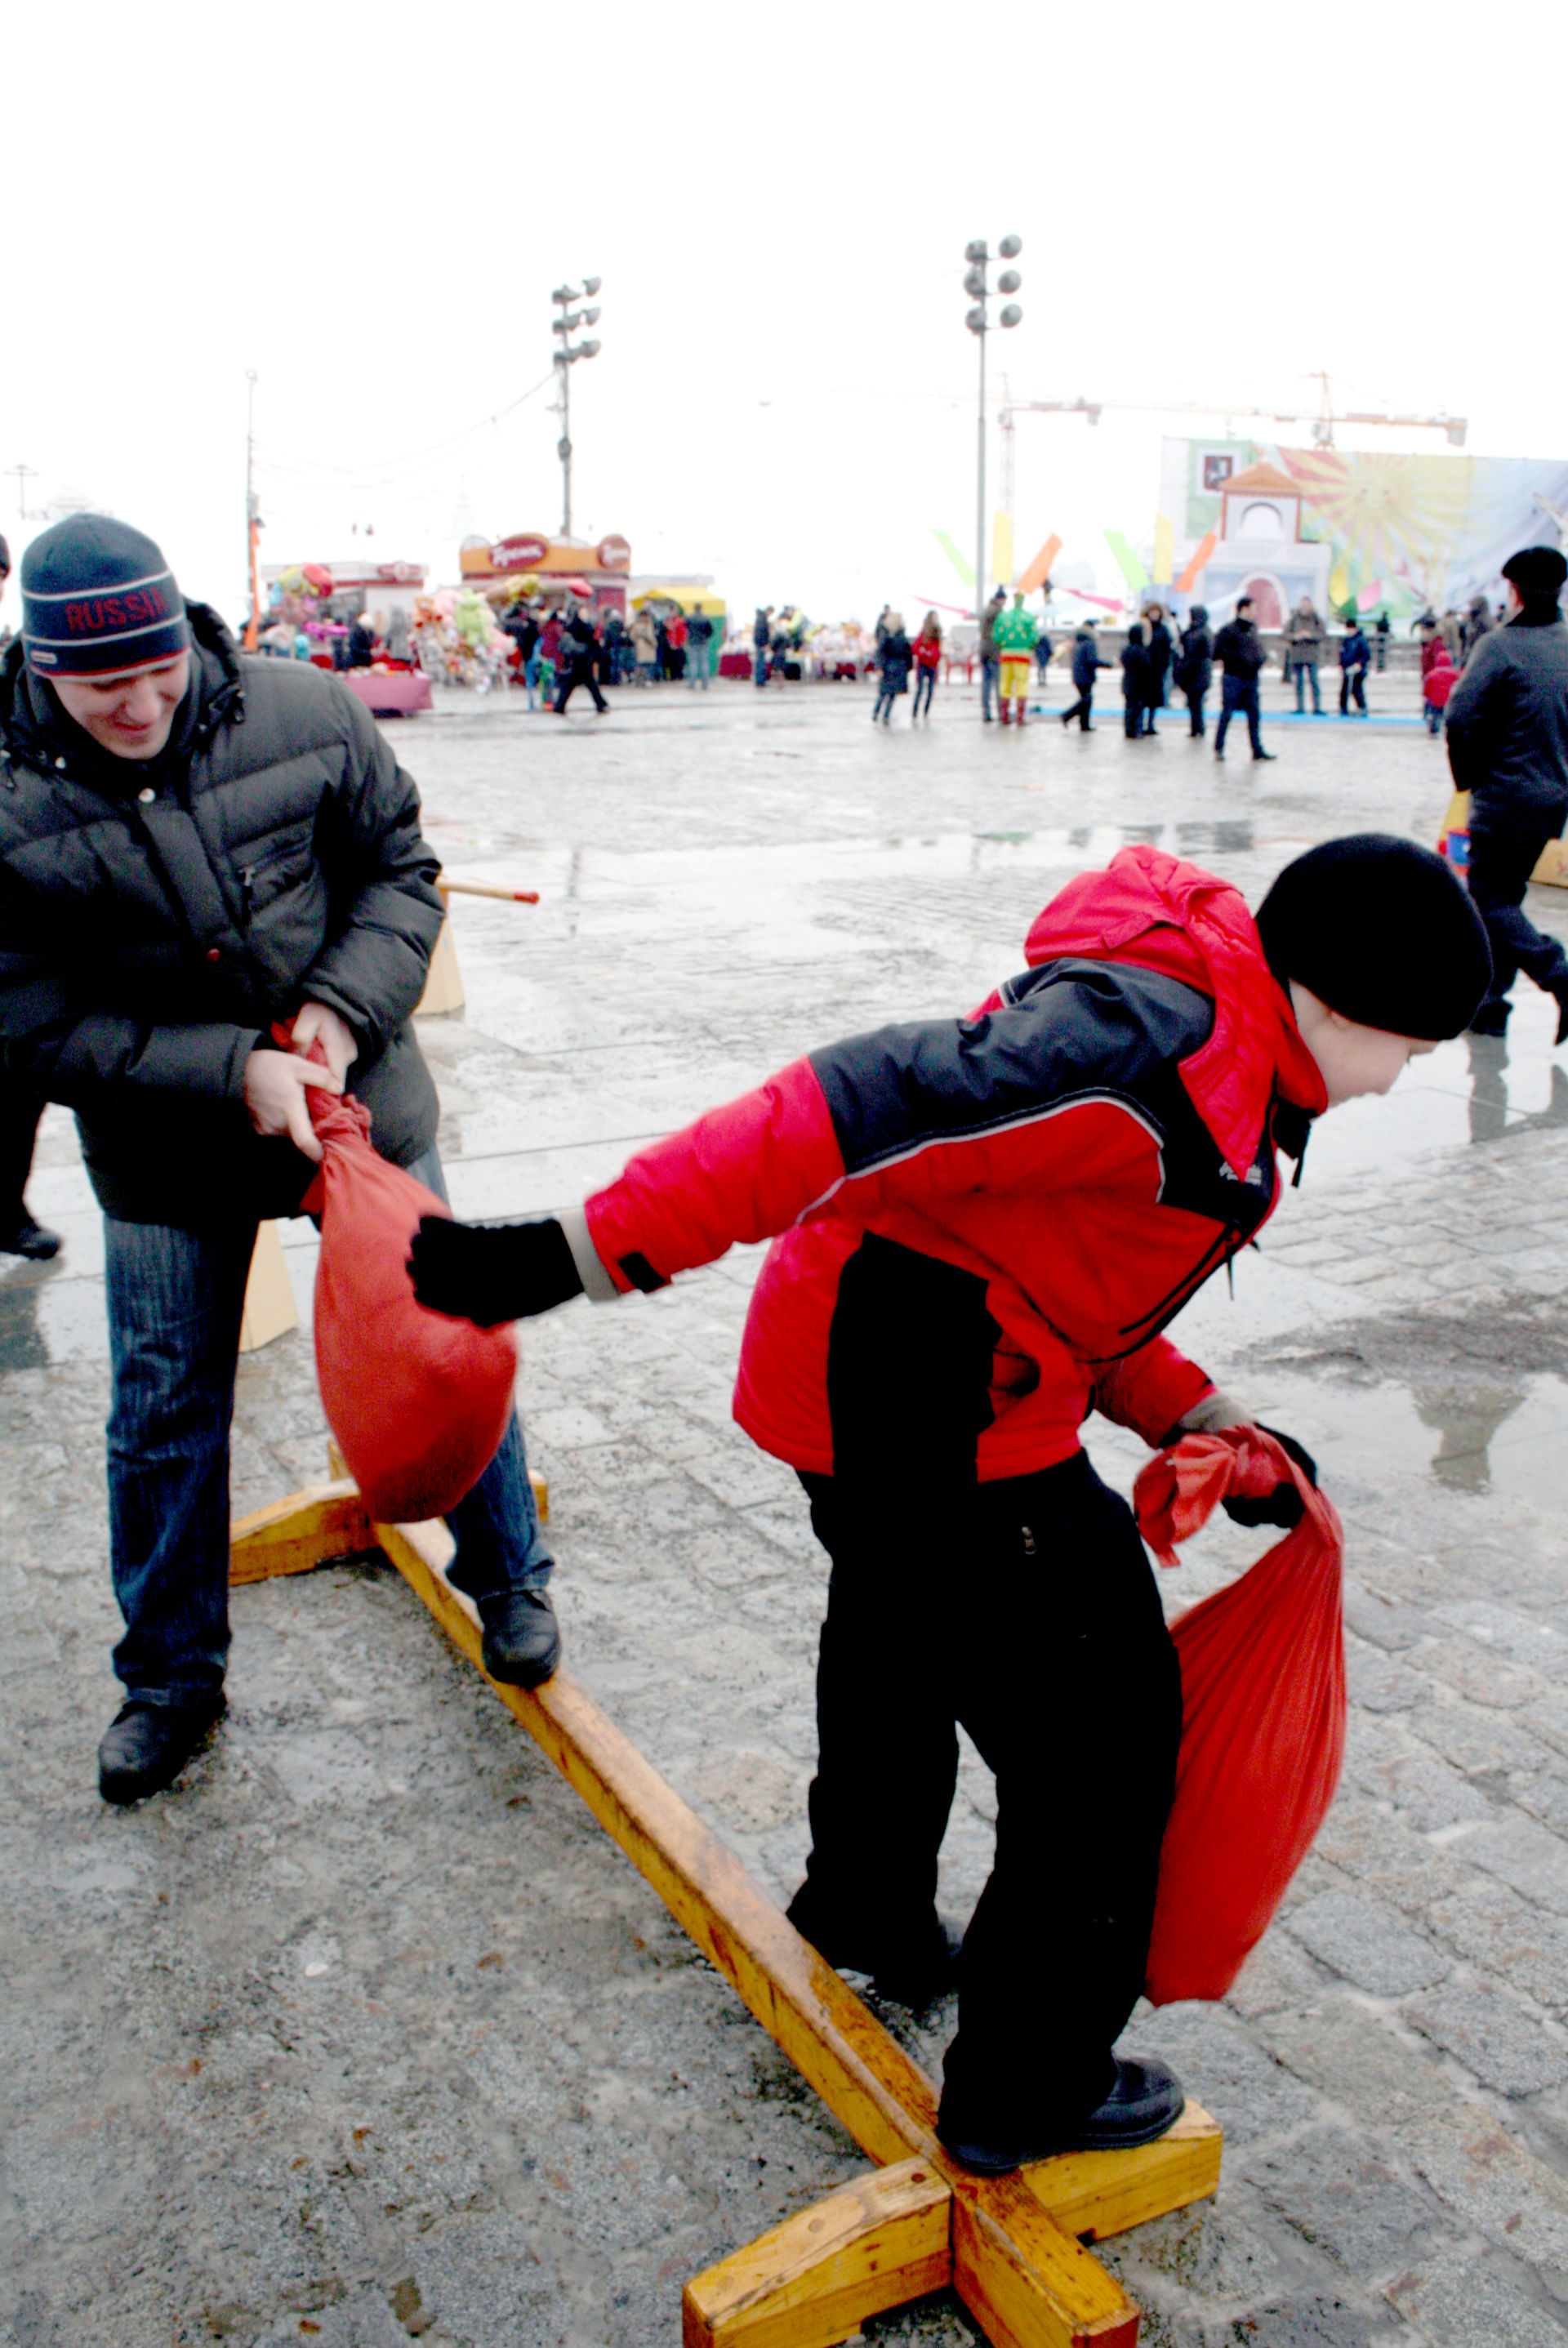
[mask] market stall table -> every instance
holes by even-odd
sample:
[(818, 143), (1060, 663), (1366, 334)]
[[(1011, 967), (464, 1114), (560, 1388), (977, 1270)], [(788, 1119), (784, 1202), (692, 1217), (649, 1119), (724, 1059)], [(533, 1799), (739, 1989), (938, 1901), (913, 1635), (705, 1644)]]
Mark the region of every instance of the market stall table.
[(342, 673), (341, 681), (360, 698), (374, 716), (411, 715), (434, 706), (430, 680), (421, 673), (357, 669)]

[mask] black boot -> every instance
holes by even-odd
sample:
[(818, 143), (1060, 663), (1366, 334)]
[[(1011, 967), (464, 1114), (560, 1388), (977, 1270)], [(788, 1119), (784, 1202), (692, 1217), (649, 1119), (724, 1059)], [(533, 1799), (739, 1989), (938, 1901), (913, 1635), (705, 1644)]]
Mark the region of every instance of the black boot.
[(62, 1243), (59, 1235), (39, 1225), (23, 1206), (18, 1206), (14, 1219), (0, 1231), (0, 1253), (7, 1253), (36, 1261), (48, 1261), (57, 1253)]
[(147, 1704), (133, 1698), (126, 1703), (103, 1737), (98, 1749), (99, 1789), (104, 1800), (118, 1805), (130, 1804), (168, 1787), (181, 1773), (225, 1707), (222, 1692), (194, 1703), (176, 1706)]
[(797, 1894), (787, 1912), (789, 1922), (836, 1970), (863, 1973), (871, 1979), (877, 1993), (919, 2013), (955, 1988), (963, 1936), (960, 1928), (934, 1912), (923, 1927), (885, 1936), (868, 1931), (842, 1930), (817, 1905), (809, 1881)]
[(1554, 1045), (1560, 1046), (1568, 1041), (1568, 979), (1559, 979), (1550, 990), (1558, 1004), (1559, 1015)]
[(561, 1647), (559, 1628), (548, 1592), (542, 1590), (506, 1591), (478, 1601), (483, 1632), (481, 1657), (484, 1671), (498, 1683), (531, 1688), (550, 1678), (559, 1664)]
[[(1470, 1025), (1469, 1032), (1472, 1035), (1493, 1038), (1501, 1038), (1506, 1035), (1511, 1005), (1507, 999), (1484, 1001), (1478, 1008)], [(1563, 1019), (1568, 1013), (1560, 1015), (1559, 1040), (1562, 1040)]]
[(1161, 2137), (1182, 2114), (1185, 2103), (1183, 2089), (1167, 2065), (1153, 2057), (1146, 2062), (1118, 2060), (1116, 2082), (1106, 2098), (1078, 2124), (1030, 2138), (1026, 2133), (966, 2127), (963, 2114), (950, 2112), (945, 2096), (936, 2128), (940, 2139), (962, 2164), (982, 2174), (1003, 2174), (1024, 2164), (1068, 2151), (1132, 2148)]

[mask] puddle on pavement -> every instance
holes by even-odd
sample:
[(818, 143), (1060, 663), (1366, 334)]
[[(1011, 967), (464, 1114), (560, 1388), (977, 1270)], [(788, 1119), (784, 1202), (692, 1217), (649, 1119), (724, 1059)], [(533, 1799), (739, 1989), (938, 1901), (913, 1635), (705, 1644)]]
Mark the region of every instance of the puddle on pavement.
[(1471, 1304), (1461, 1317), (1419, 1308), (1272, 1339), (1251, 1350), (1245, 1381), (1249, 1399), (1263, 1418), (1287, 1426), (1316, 1455), (1330, 1478), (1336, 1462), (1347, 1477), (1365, 1486), (1392, 1476), (1425, 1476), (1457, 1494), (1514, 1496), (1557, 1513), (1568, 1509), (1568, 1301), (1554, 1297)]
[(1547, 1513), (1568, 1510), (1568, 1382), (1553, 1373), (1499, 1383), (1441, 1378), (1349, 1385), (1279, 1372), (1256, 1374), (1248, 1396), (1264, 1419), (1284, 1426), (1315, 1454), (1325, 1486), (1332, 1491), (1337, 1471), (1348, 1481), (1365, 1488), (1420, 1477), (1456, 1494), (1524, 1499)]

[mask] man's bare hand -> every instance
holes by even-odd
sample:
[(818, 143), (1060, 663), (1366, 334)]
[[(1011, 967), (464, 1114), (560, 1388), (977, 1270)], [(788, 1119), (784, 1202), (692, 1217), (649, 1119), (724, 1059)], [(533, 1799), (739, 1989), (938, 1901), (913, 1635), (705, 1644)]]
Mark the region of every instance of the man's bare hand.
[(292, 1029), (292, 1051), (305, 1057), (318, 1039), (326, 1056), (327, 1065), (342, 1084), (360, 1050), (353, 1031), (335, 1011), (322, 1003), (305, 1002), (296, 1017)]
[(306, 1093), (318, 1086), (338, 1096), (344, 1089), (342, 1077), (332, 1069), (310, 1063), (292, 1054), (258, 1046), (247, 1060), (242, 1083), (243, 1098), (253, 1128), (260, 1134), (269, 1136), (287, 1135), (303, 1155), (319, 1163), (325, 1154), (312, 1127)]

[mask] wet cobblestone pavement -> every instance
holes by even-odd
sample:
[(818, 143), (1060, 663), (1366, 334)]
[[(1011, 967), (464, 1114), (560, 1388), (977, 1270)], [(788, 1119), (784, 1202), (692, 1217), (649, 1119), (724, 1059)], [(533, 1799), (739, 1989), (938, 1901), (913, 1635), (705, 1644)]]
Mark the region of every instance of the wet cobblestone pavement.
[[(209, 2341), (349, 2348), (598, 2348), (676, 2340), (681, 2281), (859, 2167), (856, 2150), (388, 1570), (356, 1564), (235, 1593), (230, 1718), (176, 1790), (125, 1815), (98, 1804), (93, 1748), (116, 1701), (100, 1454), (107, 1381), (98, 1227), (67, 1119), (50, 1112), (30, 1201), (68, 1241), (58, 1265), (0, 1276), (0, 1688), (5, 1704), (0, 2342), (13, 2348), (161, 2348)], [(1318, 1845), (1229, 2002), (1136, 2018), (1131, 2041), (1164, 2052), (1228, 2132), (1219, 2198), (1105, 2248), (1146, 2311), (1146, 2348), (1563, 2347), (1568, 2302), (1568, 1054), (1552, 1058), (1550, 1007), (1523, 983), (1508, 1046), (1460, 1041), (1324, 1126), (1262, 1249), (1189, 1308), (1177, 1333), (1214, 1375), (1309, 1445), (1346, 1522), (1352, 1715), (1343, 1789)], [(1430, 838), (1448, 798), (1443, 752), (1409, 723), (1412, 685), (1387, 677), (1367, 724), (1270, 725), (1274, 767), (1163, 735), (1127, 745), (1109, 707), (1094, 736), (983, 728), (955, 691), (923, 735), (869, 729), (869, 693), (622, 693), (603, 723), (455, 698), (396, 737), (453, 872), (542, 889), (537, 910), (462, 900), (454, 917), (468, 1011), (425, 1025), (458, 1211), (498, 1215), (573, 1201), (649, 1138), (834, 1033), (966, 1006), (1019, 963), (1028, 919), (1067, 876), (1138, 838), (1194, 856), (1256, 894), (1312, 839), (1371, 823)], [(522, 1388), (531, 1457), (550, 1477), (559, 1603), (574, 1673), (776, 1893), (798, 1879), (812, 1746), (811, 1671), (826, 1576), (792, 1478), (730, 1424), (727, 1391), (756, 1253), (744, 1251), (657, 1297), (602, 1310), (579, 1303), (527, 1332)], [(304, 1329), (241, 1365), (234, 1505), (252, 1508), (322, 1472), (324, 1435)], [(969, 1756), (944, 1862), (945, 1904), (963, 1911), (988, 1864), (990, 1780)], [(1164, 1588), (1177, 1609), (1251, 1561), (1258, 1536), (1205, 1532)], [(868, 2327), (885, 2343), (975, 2338), (946, 2297)], [(1096, 1459), (1126, 1489), (1142, 1455), (1135, 1437), (1095, 1430)], [(296, 1293), (307, 1311), (313, 1239), (284, 1231)], [(944, 2034), (886, 2016), (934, 2067)], [(1534, 918), (1568, 934), (1568, 900), (1536, 891)]]

